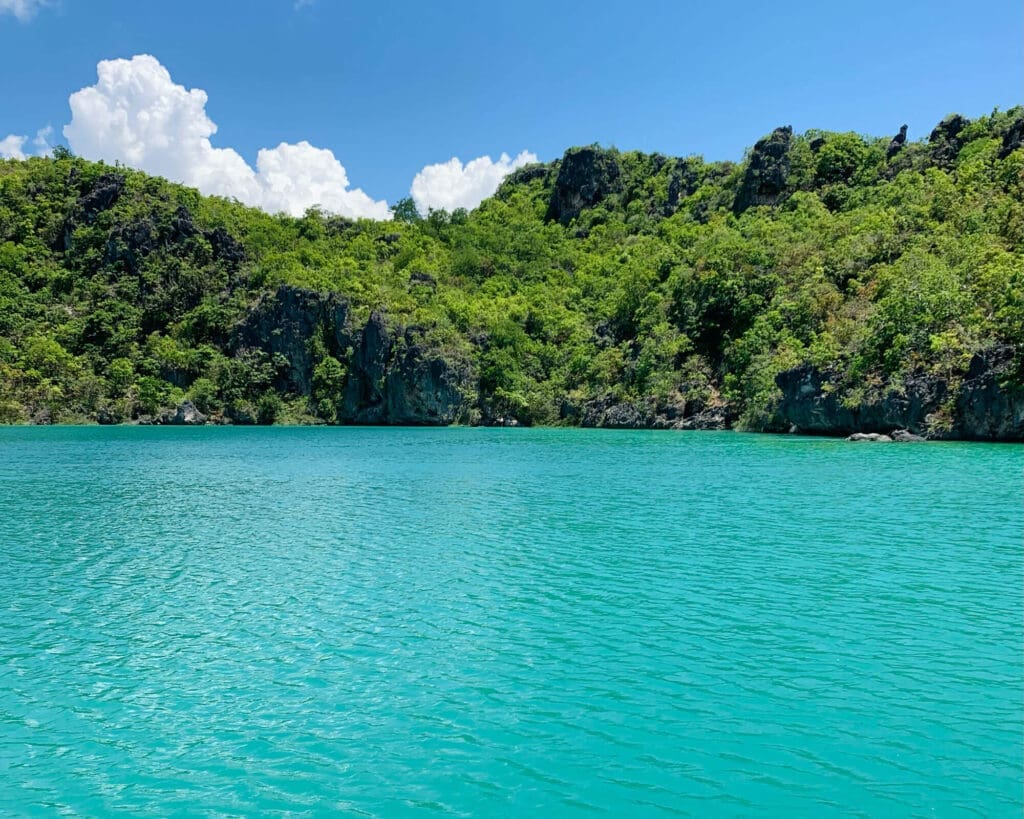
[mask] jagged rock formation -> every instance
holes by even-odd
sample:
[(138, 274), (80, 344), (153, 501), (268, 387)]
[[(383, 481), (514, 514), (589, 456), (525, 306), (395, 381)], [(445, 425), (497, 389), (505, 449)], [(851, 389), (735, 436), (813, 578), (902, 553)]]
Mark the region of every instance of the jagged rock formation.
[(903, 147), (907, 138), (908, 125), (904, 124), (900, 128), (898, 134), (892, 138), (887, 148), (886, 155), (886, 159), (892, 159)]
[(597, 204), (608, 195), (622, 191), (621, 169), (618, 162), (613, 154), (594, 146), (571, 149), (562, 158), (546, 218), (567, 224), (584, 210)]
[(337, 408), (337, 418), (342, 423), (363, 424), (443, 425), (453, 423), (467, 412), (473, 388), (470, 365), (454, 354), (447, 355), (422, 342), (415, 328), (390, 327), (381, 311), (374, 311), (363, 328), (353, 328), (349, 302), (336, 294), (318, 292), (282, 285), (273, 295), (263, 299), (237, 327), (232, 346), (237, 356), (256, 349), (270, 357), (276, 364), (275, 390), (289, 394), (311, 397), (318, 355), (333, 357), (348, 367), (343, 396)]
[(741, 213), (751, 207), (762, 205), (776, 205), (785, 197), (790, 169), (789, 153), (792, 143), (793, 132), (791, 126), (777, 128), (768, 136), (758, 141), (751, 152), (747, 168), (733, 206), (734, 212)]
[(60, 238), (54, 245), (56, 249), (66, 252), (71, 249), (73, 232), (79, 224), (93, 224), (98, 214), (110, 209), (115, 205), (125, 189), (126, 181), (122, 174), (107, 172), (94, 181), (92, 185), (82, 192), (63, 224)]
[(619, 401), (610, 396), (589, 402), (578, 412), (569, 403), (563, 403), (562, 415), (564, 419), (578, 421), (582, 427), (621, 429), (723, 430), (731, 427), (736, 418), (726, 403), (717, 397), (710, 401), (678, 395), (671, 401)]
[(685, 159), (677, 159), (674, 163), (674, 167), (669, 178), (667, 203), (664, 212), (666, 216), (670, 215), (678, 209), (681, 201), (696, 191), (699, 184), (699, 177), (692, 162)]
[(162, 425), (183, 425), (194, 426), (206, 424), (208, 419), (206, 415), (198, 410), (192, 401), (186, 400), (172, 410), (165, 410), (155, 419), (154, 423)]
[(1024, 115), (1020, 115), (1013, 123), (1004, 135), (999, 156), (1000, 159), (1004, 159), (1011, 153), (1024, 145)]
[(1005, 383), (1014, 365), (1015, 350), (1008, 345), (1001, 345), (973, 356), (962, 386), (957, 394), (953, 427), (949, 431), (949, 437), (971, 440), (1024, 440), (1024, 387), (1010, 386)]
[(350, 314), (348, 301), (335, 294), (325, 294), (282, 284), (273, 295), (265, 296), (236, 328), (231, 346), (236, 355), (248, 349), (259, 350), (280, 361), (273, 388), (283, 392), (304, 395), (311, 395), (314, 366), (316, 362), (312, 343), (315, 337), (319, 338), (327, 354), (342, 360), (353, 342), (349, 325)]
[(98, 178), (90, 189), (79, 198), (77, 205), (78, 214), (83, 222), (87, 224), (92, 224), (99, 213), (111, 209), (124, 191), (126, 180), (122, 174), (114, 173), (107, 173)]
[[(158, 226), (152, 217), (143, 216), (118, 226), (111, 232), (107, 241), (103, 262), (108, 265), (123, 264), (128, 273), (137, 275), (145, 258), (159, 249), (175, 249), (184, 255), (192, 255), (194, 250), (188, 247), (188, 240), (200, 235), (209, 242), (214, 261), (222, 263), (227, 270), (234, 270), (247, 258), (242, 244), (222, 226), (209, 231), (201, 231), (195, 224), (192, 213), (185, 206), (179, 206), (170, 220), (162, 226)], [(66, 244), (69, 250), (71, 241), (68, 237)], [(110, 188), (104, 191), (110, 195)]]
[(246, 260), (246, 254), (243, 245), (223, 227), (218, 227), (203, 234), (210, 244), (214, 260), (222, 263), (229, 269), (233, 270)]
[(899, 430), (931, 438), (1007, 441), (1024, 440), (1024, 388), (1004, 384), (1012, 366), (1015, 351), (1009, 346), (999, 346), (974, 356), (966, 373), (961, 379), (926, 373), (911, 374), (900, 383), (888, 383), (862, 397), (854, 397), (846, 390), (841, 373), (835, 370), (819, 370), (808, 363), (782, 373), (775, 380), (783, 395), (768, 429), (827, 435), (849, 435), (855, 433), (888, 433)]
[(348, 378), (339, 416), (345, 423), (380, 425), (449, 425), (467, 414), (473, 389), (471, 369), (468, 363), (454, 356), (445, 356), (418, 341), (416, 329), (410, 328), (400, 331), (390, 328), (381, 312), (374, 312), (360, 334), (350, 361)]
[(929, 144), (934, 162), (941, 167), (948, 167), (954, 162), (961, 146), (959, 137), (964, 128), (969, 124), (969, 120), (958, 114), (951, 114), (942, 120), (929, 135)]

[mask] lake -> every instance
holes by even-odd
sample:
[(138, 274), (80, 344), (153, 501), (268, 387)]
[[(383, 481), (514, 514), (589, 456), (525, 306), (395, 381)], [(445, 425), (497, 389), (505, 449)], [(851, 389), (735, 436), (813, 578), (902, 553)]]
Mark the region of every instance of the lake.
[(0, 429), (0, 814), (130, 814), (430, 816), (1021, 816), (1024, 785), (1024, 510), (1022, 447), (959, 443), (869, 444), (787, 436), (580, 430), (482, 429), (26, 427)]

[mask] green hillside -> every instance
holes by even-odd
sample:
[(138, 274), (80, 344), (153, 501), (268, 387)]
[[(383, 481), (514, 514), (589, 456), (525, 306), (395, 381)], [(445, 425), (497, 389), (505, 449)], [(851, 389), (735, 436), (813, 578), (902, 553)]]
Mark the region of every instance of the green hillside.
[(399, 202), (392, 222), (353, 221), (313, 211), (300, 218), (274, 216), (133, 171), (69, 156), (0, 162), (0, 420), (7, 423), (180, 421), (185, 400), (210, 420), (240, 423), (500, 423), (651, 427), (723, 427), (832, 433), (905, 427), (935, 437), (1019, 438), (1024, 432), (1020, 344), (1024, 334), (1024, 108), (970, 120), (950, 115), (924, 141), (778, 128), (735, 164), (587, 147), (569, 149), (560, 161), (520, 169), (474, 212), (417, 214), (410, 201)]

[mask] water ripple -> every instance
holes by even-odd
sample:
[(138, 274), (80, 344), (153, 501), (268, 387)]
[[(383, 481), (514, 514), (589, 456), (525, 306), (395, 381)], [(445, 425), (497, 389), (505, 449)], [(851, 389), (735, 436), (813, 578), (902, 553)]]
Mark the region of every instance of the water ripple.
[(1024, 566), (1021, 449), (980, 445), (846, 447), (842, 442), (763, 436), (562, 430), (52, 429), (0, 429), (0, 813), (22, 814), (464, 816), (706, 816), (710, 815), (1021, 816), (1024, 785)]

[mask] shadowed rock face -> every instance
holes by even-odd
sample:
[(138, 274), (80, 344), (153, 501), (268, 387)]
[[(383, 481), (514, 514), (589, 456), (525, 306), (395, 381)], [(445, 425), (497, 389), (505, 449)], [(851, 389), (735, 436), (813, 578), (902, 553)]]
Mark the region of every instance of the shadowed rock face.
[(205, 424), (208, 419), (206, 415), (199, 411), (191, 401), (185, 401), (173, 410), (167, 410), (161, 413), (155, 420), (155, 424), (166, 425), (187, 425), (192, 426)]
[[(857, 402), (846, 401), (839, 372), (819, 370), (806, 364), (780, 374), (775, 381), (783, 394), (770, 429), (830, 435), (849, 435), (855, 433), (890, 433), (896, 429), (933, 438), (1005, 441), (1024, 440), (1024, 389), (1005, 384), (1005, 378), (1012, 368), (1013, 350), (1008, 346), (1000, 346), (974, 356), (966, 374), (957, 384), (933, 374), (915, 374)], [(952, 408), (952, 416), (947, 426), (937, 421)]]
[(907, 136), (908, 126), (905, 124), (900, 127), (898, 134), (892, 138), (887, 148), (886, 155), (887, 159), (892, 159), (903, 147), (906, 141)]
[(312, 347), (313, 337), (320, 333), (328, 354), (343, 360), (351, 341), (349, 325), (349, 306), (346, 300), (336, 294), (324, 294), (282, 284), (274, 294), (264, 297), (236, 328), (230, 346), (236, 354), (246, 349), (260, 350), (271, 356), (281, 356), (286, 363), (279, 368), (274, 388), (280, 391), (303, 395), (311, 394), (313, 371), (316, 363)]
[(1024, 388), (1009, 386), (1003, 383), (1013, 367), (1014, 349), (1008, 345), (994, 348), (973, 357), (964, 382), (957, 395), (955, 421), (951, 433), (954, 438), (969, 440), (1024, 440)]
[(373, 312), (364, 328), (353, 327), (348, 302), (338, 294), (316, 292), (284, 285), (271, 296), (264, 298), (237, 327), (231, 344), (236, 356), (248, 350), (259, 350), (274, 358), (278, 365), (275, 390), (309, 398), (312, 393), (313, 372), (317, 363), (313, 341), (322, 345), (325, 353), (348, 365), (343, 399), (337, 409), (340, 423), (376, 425), (447, 425), (455, 422), (467, 412), (473, 388), (470, 365), (418, 341), (414, 329), (391, 328), (381, 312)]
[(115, 205), (125, 189), (126, 180), (123, 175), (115, 173), (106, 173), (97, 178), (88, 189), (83, 192), (64, 221), (61, 233), (53, 245), (54, 249), (66, 252), (72, 248), (72, 235), (76, 227), (81, 224), (93, 224), (97, 216)]
[(787, 126), (776, 129), (768, 136), (757, 142), (752, 150), (744, 177), (734, 203), (734, 212), (740, 213), (751, 207), (762, 205), (776, 205), (785, 197), (790, 169), (789, 151), (792, 145), (792, 127)]
[(781, 430), (793, 428), (801, 432), (834, 435), (849, 435), (856, 432), (873, 432), (886, 433), (898, 428), (921, 432), (926, 431), (928, 415), (938, 410), (948, 395), (948, 386), (944, 380), (922, 377), (909, 379), (902, 392), (892, 391), (874, 400), (867, 400), (851, 406), (846, 403), (840, 385), (840, 374), (834, 371), (822, 371), (808, 364), (781, 373), (775, 381), (784, 395), (777, 409), (774, 428)]
[(613, 154), (595, 147), (585, 147), (568, 150), (562, 160), (546, 218), (567, 224), (584, 210), (597, 204), (608, 195), (622, 191), (622, 175), (618, 161)]
[(668, 195), (664, 215), (669, 216), (677, 210), (681, 201), (695, 192), (698, 187), (698, 176), (691, 162), (685, 159), (675, 160), (675, 165), (670, 176), (668, 188)]
[[(140, 216), (115, 227), (109, 235), (104, 254), (104, 264), (112, 265), (123, 262), (125, 270), (133, 275), (138, 273), (144, 259), (158, 250), (173, 251), (188, 257), (193, 251), (189, 249), (190, 239), (201, 234), (210, 244), (213, 260), (232, 272), (247, 258), (242, 244), (222, 226), (209, 231), (201, 231), (196, 225), (192, 214), (188, 208), (180, 205), (171, 219), (167, 221), (159, 221), (152, 215)], [(114, 196), (115, 184), (110, 187), (94, 189), (93, 198), (101, 193), (105, 197)], [(68, 222), (65, 243), (69, 248), (74, 222)]]
[(345, 423), (380, 425), (448, 425), (460, 419), (470, 409), (467, 397), (473, 390), (471, 371), (468, 363), (443, 356), (440, 351), (419, 343), (412, 327), (402, 332), (390, 328), (381, 313), (374, 312), (358, 338), (349, 366), (349, 375), (339, 416)]
[(210, 231), (205, 232), (204, 236), (209, 241), (214, 259), (224, 264), (231, 270), (246, 260), (246, 254), (243, 245), (223, 227), (218, 227)]
[(1024, 115), (1020, 115), (1012, 124), (1004, 136), (999, 155), (1000, 159), (1006, 158), (1011, 153), (1024, 145)]
[(125, 188), (125, 178), (122, 174), (112, 173), (107, 173), (97, 179), (90, 190), (82, 195), (78, 202), (78, 207), (82, 220), (87, 224), (91, 224), (99, 213), (109, 209), (115, 205)]
[(668, 401), (643, 400), (621, 402), (607, 396), (588, 403), (578, 410), (565, 404), (562, 413), (563, 418), (578, 418), (581, 426), (618, 429), (722, 430), (731, 428), (735, 417), (726, 403), (717, 398), (712, 402), (684, 398), (680, 396)]
[(943, 119), (933, 130), (929, 136), (929, 143), (933, 160), (938, 166), (945, 167), (952, 165), (958, 154), (961, 147), (959, 136), (970, 121), (958, 114), (952, 114)]

